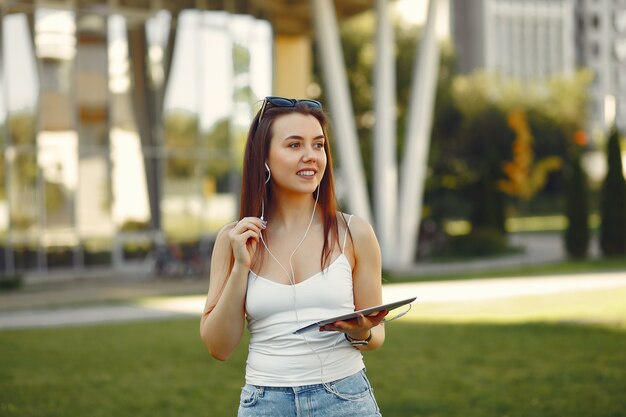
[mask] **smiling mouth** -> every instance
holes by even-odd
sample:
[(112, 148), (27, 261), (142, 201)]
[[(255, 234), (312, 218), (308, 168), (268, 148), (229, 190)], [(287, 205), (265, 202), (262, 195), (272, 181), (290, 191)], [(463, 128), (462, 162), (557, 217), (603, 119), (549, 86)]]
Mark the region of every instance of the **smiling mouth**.
[(298, 176), (308, 177), (316, 175), (314, 170), (303, 170), (298, 172), (297, 173)]

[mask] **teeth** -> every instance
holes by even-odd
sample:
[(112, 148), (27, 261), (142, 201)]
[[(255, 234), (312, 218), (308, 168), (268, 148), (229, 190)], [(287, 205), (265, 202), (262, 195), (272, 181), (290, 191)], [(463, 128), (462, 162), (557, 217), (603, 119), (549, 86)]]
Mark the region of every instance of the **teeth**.
[(302, 171), (298, 172), (298, 175), (305, 176), (309, 176), (314, 175), (314, 171), (310, 170), (311, 171)]

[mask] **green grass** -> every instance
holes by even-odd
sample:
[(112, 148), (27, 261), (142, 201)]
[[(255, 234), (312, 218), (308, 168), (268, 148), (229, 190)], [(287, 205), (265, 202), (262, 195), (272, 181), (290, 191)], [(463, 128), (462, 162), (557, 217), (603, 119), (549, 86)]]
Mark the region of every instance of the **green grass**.
[[(626, 305), (626, 288), (474, 302), (417, 304), (406, 317), (388, 325), (386, 343), (379, 351), (365, 353), (367, 369), (384, 416), (474, 417), (497, 416), (522, 417), (584, 417), (614, 417), (626, 415)], [(211, 359), (198, 338), (198, 319), (140, 323), (0, 332), (0, 415), (4, 417), (23, 416), (72, 417), (181, 416), (235, 416), (245, 368), (245, 341), (226, 363)]]

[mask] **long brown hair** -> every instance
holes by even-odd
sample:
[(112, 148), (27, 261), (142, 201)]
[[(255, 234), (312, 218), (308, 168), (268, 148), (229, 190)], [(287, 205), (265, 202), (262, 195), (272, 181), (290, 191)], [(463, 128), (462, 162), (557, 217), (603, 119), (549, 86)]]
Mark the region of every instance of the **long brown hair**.
[[(322, 215), (324, 231), (324, 242), (320, 259), (320, 266), (322, 270), (329, 264), (333, 249), (339, 240), (338, 235), (337, 213), (338, 207), (334, 187), (334, 180), (332, 166), (332, 160), (328, 137), (328, 129), (329, 121), (328, 117), (322, 109), (309, 107), (302, 103), (297, 103), (295, 107), (283, 107), (273, 106), (268, 101), (262, 114), (262, 119), (259, 121), (260, 111), (255, 115), (248, 133), (243, 164), (240, 207), (240, 218), (251, 216), (261, 217), (262, 203), (266, 208), (271, 206), (272, 197), (270, 183), (265, 184), (267, 172), (265, 166), (265, 162), (268, 157), (271, 139), (273, 122), (280, 116), (291, 113), (298, 113), (315, 117), (321, 125), (325, 137), (324, 148), (327, 159), (327, 165), (319, 187), (318, 207)], [(314, 199), (317, 191), (311, 195)], [(261, 245), (260, 249), (265, 250)]]

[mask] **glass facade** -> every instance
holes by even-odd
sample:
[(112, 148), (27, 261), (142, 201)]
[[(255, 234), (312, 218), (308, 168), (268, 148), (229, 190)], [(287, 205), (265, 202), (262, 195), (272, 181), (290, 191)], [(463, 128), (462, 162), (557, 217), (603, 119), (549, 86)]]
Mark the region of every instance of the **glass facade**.
[(194, 10), (178, 12), (147, 10), (144, 14), (106, 13), (101, 9), (59, 9), (35, 7), (12, 10), (4, 6), (1, 17), (0, 76), (0, 272), (108, 267), (124, 268), (143, 262), (157, 242), (174, 242), (192, 246), (210, 240), (220, 226), (237, 217), (241, 162), (247, 127), (260, 98), (271, 93), (271, 25), (250, 16)]

